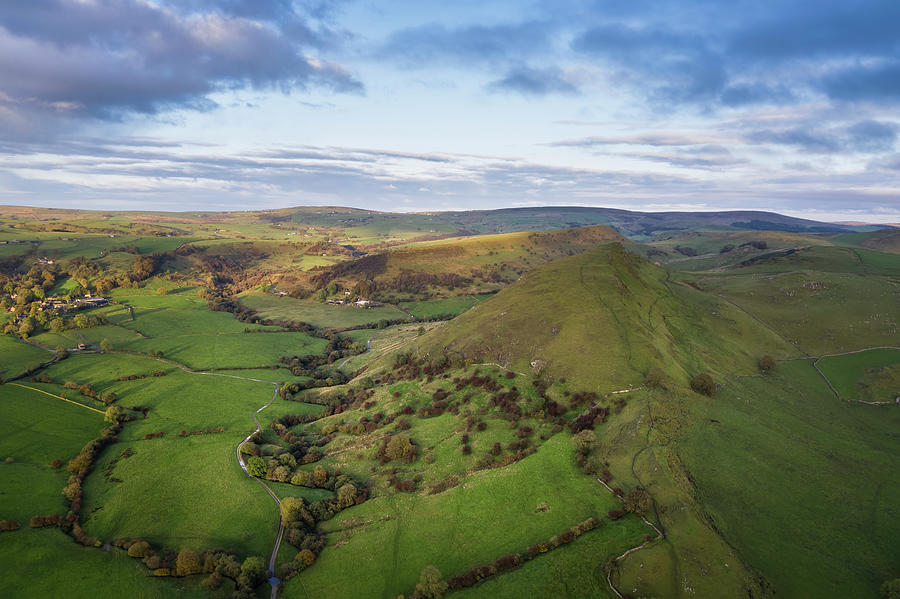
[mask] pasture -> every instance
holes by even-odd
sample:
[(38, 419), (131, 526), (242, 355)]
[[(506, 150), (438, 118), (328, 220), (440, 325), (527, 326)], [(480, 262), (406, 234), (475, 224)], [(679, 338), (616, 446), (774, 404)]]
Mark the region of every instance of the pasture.
[(123, 597), (139, 599), (209, 598), (208, 594), (199, 587), (199, 578), (164, 579), (152, 577), (141, 561), (128, 557), (124, 551), (114, 549), (108, 552), (82, 547), (55, 528), (26, 529), (4, 534), (0, 547), (0, 562), (3, 566), (3, 574), (0, 578), (0, 595), (20, 599), (42, 599), (60, 596), (62, 584), (65, 589), (63, 594), (70, 599), (117, 599)]
[[(824, 358), (818, 362), (819, 368), (844, 399), (864, 399), (868, 401), (891, 401), (896, 397), (900, 396), (900, 388), (888, 388), (873, 390), (870, 385), (866, 385), (864, 381), (872, 378), (881, 370), (895, 365), (900, 364), (900, 349), (874, 349), (872, 350), (839, 356), (832, 356)], [(876, 394), (880, 391), (883, 395), (879, 396), (873, 395), (874, 390)]]
[[(259, 485), (246, 477), (237, 464), (234, 451), (242, 436), (222, 433), (183, 437), (174, 436), (148, 440), (119, 443), (108, 447), (101, 456), (94, 473), (85, 481), (85, 501), (83, 527), (89, 534), (108, 540), (120, 537), (141, 537), (154, 545), (178, 549), (185, 547), (203, 548), (218, 547), (236, 550), (243, 555), (266, 555), (271, 552), (278, 526), (277, 506)], [(109, 482), (102, 473), (111, 460), (121, 455), (127, 447), (136, 453), (130, 457), (119, 460), (111, 473), (118, 482)]]
[(370, 308), (360, 308), (355, 306), (333, 305), (306, 300), (302, 300), (257, 292), (251, 292), (240, 295), (241, 304), (258, 312), (260, 317), (274, 321), (293, 322), (305, 322), (314, 326), (323, 328), (340, 329), (378, 323), (382, 320), (394, 320), (407, 318), (405, 313), (393, 306), (387, 305)]
[(775, 375), (740, 379), (724, 387), (714, 401), (698, 402), (693, 427), (677, 448), (696, 487), (696, 493), (718, 530), (752, 567), (763, 573), (779, 597), (874, 597), (881, 582), (896, 576), (896, 564), (900, 562), (900, 480), (889, 474), (898, 471), (896, 432), (900, 426), (900, 411), (891, 406), (877, 407), (837, 400), (808, 360), (780, 363)]
[(53, 359), (54, 354), (41, 348), (32, 346), (6, 335), (0, 335), (0, 379), (9, 379), (20, 375), (27, 371)]
[(412, 314), (418, 319), (426, 319), (438, 316), (452, 315), (455, 316), (464, 312), (483, 300), (491, 296), (491, 294), (479, 294), (454, 297), (443, 299), (427, 300), (411, 302), (401, 302), (397, 305), (404, 310)]
[[(315, 566), (286, 583), (284, 597), (324, 596), (391, 597), (411, 591), (422, 569), (429, 564), (437, 565), (445, 577), (460, 575), (475, 566), (487, 564), (505, 554), (525, 551), (530, 544), (546, 540), (591, 516), (604, 516), (607, 511), (621, 505), (599, 483), (577, 472), (568, 435), (558, 435), (549, 440), (533, 455), (507, 468), (476, 472), (467, 477), (461, 485), (436, 495), (400, 494), (380, 496), (345, 511), (322, 525), (328, 536), (328, 543)], [(609, 547), (636, 543), (648, 529), (640, 520), (630, 517), (613, 526), (607, 521), (596, 530), (586, 534), (616, 539)], [(354, 565), (355, 577), (342, 575), (350, 563)], [(371, 559), (377, 555), (386, 555), (386, 561)], [(596, 559), (601, 566), (606, 556), (598, 555)], [(547, 503), (548, 510), (537, 509), (540, 503)]]
[[(65, 463), (77, 454), (88, 441), (98, 436), (104, 424), (102, 415), (48, 396), (33, 390), (7, 384), (0, 386), (0, 459), (12, 458), (12, 463), (0, 463), (0, 477), (4, 481), (0, 488), (0, 519), (14, 519), (21, 525), (26, 525), (29, 518), (37, 514), (64, 513), (65, 508), (61, 491), (66, 484), (68, 474), (65, 469)], [(64, 465), (59, 469), (52, 468), (50, 463), (58, 458)]]

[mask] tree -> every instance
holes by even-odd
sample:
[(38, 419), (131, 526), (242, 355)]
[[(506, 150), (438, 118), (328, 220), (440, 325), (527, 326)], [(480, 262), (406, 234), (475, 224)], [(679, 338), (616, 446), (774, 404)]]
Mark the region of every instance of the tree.
[(35, 320), (30, 317), (25, 317), (21, 322), (18, 328), (18, 333), (24, 337), (28, 337), (35, 329)]
[(146, 541), (139, 541), (134, 543), (129, 547), (127, 552), (130, 557), (143, 558), (153, 553), (150, 544)]
[(313, 481), (316, 487), (324, 487), (327, 482), (328, 475), (326, 470), (320, 466), (316, 466), (313, 472)]
[(188, 548), (184, 548), (178, 554), (176, 562), (176, 574), (179, 576), (188, 576), (202, 572), (202, 564), (200, 556), (195, 550)]
[(50, 330), (55, 333), (61, 333), (65, 328), (65, 321), (61, 318), (58, 317), (51, 320), (49, 324)]
[(159, 287), (156, 291), (157, 295), (163, 296), (167, 294), (167, 290), (163, 287)]
[(111, 351), (112, 347), (110, 341), (106, 338), (105, 338), (100, 342), (100, 346), (101, 352), (106, 353), (110, 351)]
[(87, 317), (83, 314), (79, 314), (74, 317), (74, 323), (76, 327), (81, 328), (86, 328), (88, 325), (88, 321)]
[(356, 500), (357, 490), (353, 484), (347, 483), (339, 488), (337, 491), (337, 497), (338, 505), (342, 508), (353, 506)]
[(581, 431), (573, 437), (573, 443), (577, 452), (580, 453), (588, 453), (596, 441), (596, 435), (591, 429), (586, 429)]
[(882, 599), (900, 599), (900, 578), (898, 578), (893, 580), (884, 582), (880, 589)]
[(420, 578), (416, 585), (414, 597), (421, 599), (440, 599), (448, 588), (448, 584), (442, 580), (440, 571), (434, 565), (429, 565), (424, 568), (420, 574)]
[(241, 578), (244, 578), (250, 588), (255, 587), (263, 581), (266, 577), (266, 566), (262, 557), (253, 556), (245, 559), (241, 567)]
[(298, 497), (287, 497), (282, 499), (280, 507), (282, 523), (285, 527), (290, 527), (291, 524), (301, 519), (301, 515), (305, 506), (304, 498)]
[(305, 548), (298, 552), (293, 561), (295, 565), (299, 570), (310, 566), (316, 561), (316, 556), (309, 548)]
[(716, 391), (716, 384), (710, 375), (706, 373), (702, 373), (695, 376), (691, 381), (691, 388), (697, 392), (711, 397), (715, 395)]
[(108, 407), (104, 415), (104, 421), (111, 424), (116, 424), (122, 416), (122, 408), (119, 406), (113, 405)]
[(776, 368), (776, 360), (771, 356), (767, 354), (761, 357), (759, 361), (759, 367), (764, 373), (768, 373), (772, 371)]
[(266, 461), (262, 457), (252, 456), (247, 461), (247, 470), (251, 476), (260, 477), (265, 477), (267, 469)]
[(627, 512), (633, 512), (643, 516), (648, 511), (652, 504), (652, 498), (646, 490), (640, 488), (636, 488), (628, 492), (624, 497), (624, 507)]
[(385, 448), (385, 456), (390, 460), (395, 460), (404, 458), (412, 451), (413, 447), (409, 436), (402, 434), (392, 435)]

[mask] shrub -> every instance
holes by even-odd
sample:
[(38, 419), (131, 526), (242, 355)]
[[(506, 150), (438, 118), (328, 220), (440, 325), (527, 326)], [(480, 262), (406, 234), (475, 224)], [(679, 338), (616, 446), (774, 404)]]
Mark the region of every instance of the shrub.
[(623, 517), (625, 514), (624, 510), (618, 509), (613, 509), (608, 512), (608, 517), (612, 520), (617, 520)]
[(771, 356), (767, 354), (761, 357), (759, 361), (759, 366), (760, 370), (766, 373), (773, 371), (776, 367), (776, 363), (775, 359)]
[(900, 578), (898, 578), (893, 580), (884, 582), (880, 588), (880, 592), (882, 599), (900, 599)]
[(202, 572), (202, 563), (199, 554), (195, 550), (188, 548), (184, 548), (179, 553), (176, 560), (176, 574), (179, 576), (188, 576)]
[(0, 531), (14, 531), (19, 529), (20, 527), (18, 523), (12, 520), (0, 520)]
[(642, 516), (650, 509), (652, 502), (652, 498), (646, 490), (640, 488), (636, 488), (628, 492), (624, 498), (624, 507), (627, 512), (633, 512)]
[(646, 386), (653, 388), (664, 386), (666, 377), (664, 371), (658, 367), (652, 367), (647, 374), (644, 382)]
[(442, 580), (440, 571), (434, 565), (429, 565), (424, 568), (420, 574), (420, 578), (415, 587), (415, 597), (423, 599), (440, 599), (446, 591), (448, 587), (447, 583)]
[(695, 376), (691, 381), (691, 388), (697, 392), (711, 397), (715, 395), (716, 391), (716, 384), (710, 375), (706, 373), (702, 373)]
[(384, 454), (387, 459), (392, 461), (408, 457), (413, 450), (413, 446), (410, 437), (404, 434), (397, 434), (392, 436), (386, 445)]
[(303, 549), (298, 552), (293, 561), (298, 570), (304, 568), (312, 566), (316, 559), (316, 555), (312, 551), (308, 549)]
[(129, 546), (127, 553), (130, 557), (141, 558), (146, 557), (152, 553), (151, 545), (146, 541), (138, 541)]

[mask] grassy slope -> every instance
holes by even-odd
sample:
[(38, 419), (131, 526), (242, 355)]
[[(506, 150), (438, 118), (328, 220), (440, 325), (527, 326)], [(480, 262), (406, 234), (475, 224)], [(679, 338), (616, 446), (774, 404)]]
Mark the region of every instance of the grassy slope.
[[(329, 533), (329, 544), (315, 566), (287, 585), (285, 597), (324, 596), (392, 597), (412, 590), (422, 568), (435, 563), (446, 576), (460, 575), (471, 567), (488, 563), (507, 553), (522, 552), (531, 544), (546, 539), (591, 516), (600, 516), (618, 504), (597, 482), (577, 473), (568, 436), (560, 435), (551, 439), (534, 455), (507, 468), (480, 472), (470, 476), (464, 484), (440, 494), (429, 496), (403, 494), (379, 497), (342, 513), (324, 526)], [(616, 524), (607, 523), (591, 534), (605, 540), (604, 548), (612, 550), (636, 542), (647, 528), (635, 518)], [(342, 576), (348, 563), (354, 564), (355, 577)], [(345, 531), (346, 526), (359, 521), (373, 523)], [(548, 512), (535, 511), (541, 501), (551, 505)], [(385, 556), (386, 560), (372, 558), (379, 555)]]
[(696, 485), (697, 497), (709, 512), (718, 529), (771, 584), (779, 597), (853, 597), (874, 596), (880, 583), (895, 576), (900, 553), (896, 540), (900, 534), (900, 481), (890, 474), (898, 471), (896, 432), (900, 426), (900, 411), (843, 402), (833, 396), (807, 360), (780, 364), (776, 375), (765, 378), (744, 378), (726, 386), (716, 400), (697, 404), (694, 425), (678, 449)]
[(726, 297), (763, 320), (811, 354), (818, 355), (897, 343), (900, 319), (900, 305), (896, 300), (900, 285), (900, 260), (887, 254), (864, 254), (850, 248), (816, 248), (802, 253), (719, 274), (692, 277), (702, 288)]
[[(240, 439), (228, 434), (212, 434), (203, 436), (173, 437), (116, 444), (105, 451), (98, 462), (98, 472), (86, 480), (84, 529), (90, 534), (107, 540), (120, 537), (139, 537), (150, 541), (154, 546), (203, 548), (218, 547), (233, 549), (244, 555), (267, 555), (271, 550), (277, 530), (277, 507), (263, 489), (246, 477), (237, 465), (233, 450)], [(124, 482), (108, 483), (101, 473), (111, 459), (121, 454), (127, 446), (137, 453), (116, 463), (113, 475)]]
[(738, 368), (752, 368), (759, 354), (767, 352), (786, 357), (797, 353), (788, 345), (725, 302), (683, 286), (667, 283), (665, 271), (626, 253), (614, 243), (551, 264), (525, 277), (522, 282), (501, 292), (423, 339), (423, 348), (435, 352), (446, 346), (477, 359), (499, 362), (521, 372), (530, 371), (532, 361), (542, 361), (553, 375), (570, 377), (591, 388), (610, 391), (640, 384), (649, 368), (659, 365), (680, 383), (711, 365), (723, 374)]

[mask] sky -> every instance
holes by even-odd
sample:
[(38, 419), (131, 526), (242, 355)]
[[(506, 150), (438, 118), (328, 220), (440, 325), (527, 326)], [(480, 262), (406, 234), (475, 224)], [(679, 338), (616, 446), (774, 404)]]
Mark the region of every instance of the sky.
[(638, 210), (768, 210), (819, 220), (900, 222), (900, 2), (893, 0), (527, 0), (516, 1), (216, 0), (0, 0), (0, 204), (112, 210), (225, 210), (332, 204), (385, 211), (457, 210), (546, 205), (602, 206)]

